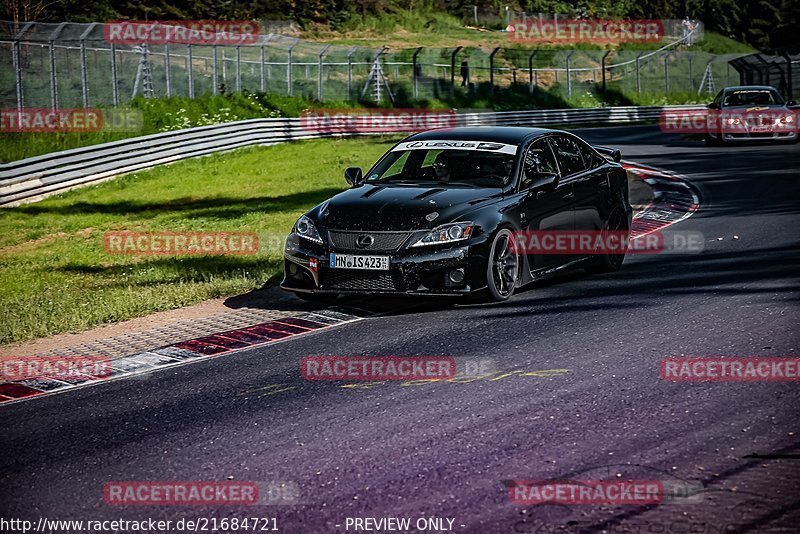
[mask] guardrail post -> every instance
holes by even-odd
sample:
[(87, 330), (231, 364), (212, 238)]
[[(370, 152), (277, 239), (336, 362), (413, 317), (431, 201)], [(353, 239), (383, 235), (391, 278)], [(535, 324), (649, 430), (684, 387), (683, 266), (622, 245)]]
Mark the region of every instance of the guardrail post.
[(451, 96), (455, 94), (455, 68), (456, 56), (463, 47), (460, 46), (455, 48), (451, 55), (451, 61), (450, 82)]
[(664, 65), (665, 85), (665, 94), (669, 94), (669, 53), (665, 53), (664, 56)]
[(490, 93), (494, 93), (495, 88), (494, 79), (494, 57), (496, 53), (500, 50), (500, 47), (496, 47), (491, 53), (489, 57), (490, 67)]
[(636, 89), (637, 93), (641, 93), (640, 65), (640, 61), (641, 57), (645, 52), (640, 52), (637, 56), (635, 60), (636, 80)]
[(605, 96), (607, 87), (606, 86), (606, 62), (608, 55), (612, 52), (608, 49), (602, 57), (601, 62), (602, 86), (602, 92)]
[(165, 70), (165, 74), (166, 94), (168, 98), (172, 95), (171, 74), (171, 67), (169, 46), (166, 42), (164, 45)]
[(533, 63), (533, 60), (539, 49), (535, 48), (528, 56), (528, 66), (529, 88), (529, 93), (533, 95), (534, 89)]
[(212, 54), (213, 58), (212, 65), (212, 86), (214, 95), (218, 94), (218, 88), (217, 84), (218, 78), (218, 55), (217, 46), (215, 43), (212, 47)]
[(195, 98), (194, 82), (193, 75), (193, 58), (192, 47), (191, 43), (187, 43), (187, 72), (188, 84), (189, 98), (191, 99)]
[(575, 51), (573, 50), (567, 54), (566, 59), (566, 69), (567, 85), (567, 89), (568, 97), (572, 97), (572, 91), (571, 68), (571, 58)]
[(418, 98), (418, 55), (423, 49), (423, 47), (418, 47), (415, 51), (412, 56), (412, 93), (414, 98)]
[(328, 44), (321, 51), (318, 56), (318, 100), (321, 102), (323, 99), (323, 59), (324, 55), (327, 51), (332, 45)]

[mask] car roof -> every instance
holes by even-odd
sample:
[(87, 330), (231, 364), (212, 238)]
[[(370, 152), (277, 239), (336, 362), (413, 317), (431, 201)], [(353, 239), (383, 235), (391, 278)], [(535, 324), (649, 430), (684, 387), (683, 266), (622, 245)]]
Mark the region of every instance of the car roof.
[(557, 130), (539, 128), (504, 126), (478, 126), (474, 127), (460, 127), (429, 130), (409, 136), (405, 141), (418, 140), (434, 140), (481, 141), (511, 144), (521, 144), (526, 141), (550, 133), (564, 133)]
[(730, 91), (743, 90), (773, 90), (778, 91), (774, 87), (770, 86), (758, 85), (749, 85), (745, 86), (735, 86), (727, 87), (723, 90), (726, 92)]

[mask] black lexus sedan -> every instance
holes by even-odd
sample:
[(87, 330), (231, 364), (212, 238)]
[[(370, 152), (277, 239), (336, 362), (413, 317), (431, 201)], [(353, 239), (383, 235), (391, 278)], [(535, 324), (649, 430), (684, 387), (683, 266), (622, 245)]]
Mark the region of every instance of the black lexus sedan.
[(469, 127), (433, 130), (412, 135), (392, 147), (364, 176), (360, 168), (346, 168), (345, 177), (351, 187), (310, 210), (295, 223), (285, 247), (285, 275), (281, 287), (306, 300), (318, 301), (342, 294), (478, 295), (505, 301), (522, 285), (571, 267), (583, 267), (595, 271), (612, 271), (620, 269), (624, 254), (534, 254), (514, 246), (514, 234), (523, 231), (580, 230), (628, 232), (633, 212), (629, 203), (626, 172), (619, 163), (619, 151), (591, 146), (573, 134), (555, 130), (518, 127)]

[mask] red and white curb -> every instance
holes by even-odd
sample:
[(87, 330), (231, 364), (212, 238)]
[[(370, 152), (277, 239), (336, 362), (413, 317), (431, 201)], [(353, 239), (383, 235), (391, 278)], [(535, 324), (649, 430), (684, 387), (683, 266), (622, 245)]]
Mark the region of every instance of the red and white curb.
[(686, 219), (700, 209), (700, 197), (697, 191), (682, 175), (632, 162), (623, 162), (623, 166), (628, 172), (637, 176), (650, 186), (654, 195), (654, 200), (634, 217), (631, 230), (631, 238), (634, 239), (663, 229)]
[(111, 373), (105, 377), (77, 375), (55, 378), (32, 378), (19, 381), (0, 383), (0, 404), (8, 404), (48, 394), (58, 393), (72, 389), (94, 385), (114, 379), (122, 378), (189, 363), (202, 359), (216, 357), (245, 349), (274, 343), (335, 326), (359, 321), (373, 314), (360, 310), (334, 308), (299, 314), (237, 329), (217, 333), (169, 345), (156, 349), (110, 361)]
[[(14, 382), (0, 383), (0, 404), (4, 405), (48, 394), (57, 393), (76, 388), (94, 385), (110, 380), (122, 378), (189, 363), (200, 359), (216, 357), (245, 349), (286, 340), (301, 335), (339, 325), (359, 321), (376, 314), (361, 310), (334, 308), (305, 313), (188, 340), (111, 361), (111, 374), (107, 377), (78, 376), (66, 378), (35, 378)], [(686, 219), (699, 209), (700, 199), (694, 188), (681, 175), (633, 163), (623, 162), (625, 169), (645, 181), (653, 190), (654, 200), (634, 217), (631, 231), (633, 240)]]

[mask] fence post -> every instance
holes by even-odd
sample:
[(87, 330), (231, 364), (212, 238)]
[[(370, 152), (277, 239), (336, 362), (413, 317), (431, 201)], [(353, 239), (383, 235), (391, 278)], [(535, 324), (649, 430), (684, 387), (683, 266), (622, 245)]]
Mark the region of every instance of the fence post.
[(500, 47), (496, 47), (491, 53), (489, 57), (490, 67), (490, 93), (494, 93), (495, 88), (494, 79), (494, 57), (496, 53), (500, 50)]
[(112, 43), (111, 48), (111, 58), (112, 92), (112, 98), (114, 107), (118, 107), (119, 103), (118, 77), (117, 73), (116, 52), (116, 45)]
[(55, 54), (55, 49), (54, 45), (55, 41), (67, 23), (61, 23), (50, 35), (48, 39), (49, 43), (48, 48), (49, 55), (50, 75), (51, 107), (53, 111), (58, 111), (57, 76)]
[(785, 60), (786, 60), (787, 72), (786, 81), (787, 79), (786, 87), (787, 91), (786, 100), (793, 100), (794, 98), (793, 94), (792, 63), (792, 59), (787, 50), (782, 53)]
[[(236, 76), (235, 80), (236, 92), (241, 92), (241, 45), (237, 44), (235, 47), (236, 67)], [(244, 37), (242, 35), (242, 40)]]
[(418, 98), (418, 63), (417, 61), (418, 55), (423, 49), (423, 47), (418, 47), (415, 51), (412, 56), (412, 93), (414, 98)]
[(636, 88), (637, 94), (641, 92), (640, 66), (640, 59), (644, 52), (640, 52), (637, 56), (635, 60), (636, 80)]
[(33, 22), (28, 22), (20, 31), (19, 33), (14, 36), (14, 40), (12, 46), (12, 58), (15, 70), (15, 84), (17, 104), (17, 108), (20, 115), (24, 104), (24, 89), (22, 77), (22, 57), (21, 40), (24, 34), (33, 24)]
[(91, 23), (87, 29), (83, 32), (79, 38), (80, 40), (80, 50), (81, 72), (81, 84), (82, 102), (85, 110), (89, 107), (88, 69), (87, 62), (85, 41), (98, 23)]
[(451, 97), (455, 92), (455, 68), (456, 56), (463, 47), (460, 46), (455, 48), (451, 55), (451, 66), (450, 79), (451, 83), (450, 85), (451, 93)]
[(606, 93), (606, 62), (608, 55), (612, 52), (608, 49), (602, 57), (601, 61), (602, 87), (602, 92), (604, 96)]
[(352, 91), (352, 58), (353, 54), (357, 51), (357, 47), (353, 46), (348, 53), (347, 60), (347, 98), (349, 101), (352, 97), (351, 89)]
[(299, 43), (299, 39), (295, 39), (295, 42), (288, 48), (287, 53), (287, 93), (290, 97), (292, 94), (292, 58), (293, 48)]
[(529, 54), (528, 59), (529, 88), (529, 93), (533, 95), (534, 89), (533, 61), (534, 57), (538, 52), (538, 47)]
[(164, 45), (165, 71), (165, 77), (166, 93), (167, 97), (172, 96), (171, 73), (171, 67), (169, 46), (166, 42)]
[(688, 56), (688, 69), (689, 85), (690, 91), (694, 91), (693, 72), (693, 53), (689, 53)]
[(318, 99), (321, 102), (323, 99), (323, 56), (332, 45), (328, 43), (322, 50), (318, 56)]
[(214, 95), (218, 94), (218, 88), (217, 84), (218, 76), (218, 55), (217, 46), (215, 43), (212, 47), (213, 56), (212, 67), (212, 86)]
[(664, 56), (664, 65), (665, 85), (665, 94), (669, 94), (669, 53), (665, 53)]
[(265, 47), (263, 42), (260, 47), (259, 55), (260, 71), (260, 92), (264, 93), (266, 88), (265, 71)]
[(574, 49), (567, 54), (566, 59), (566, 67), (567, 87), (568, 97), (571, 97), (572, 93), (571, 67), (571, 57), (575, 51)]
[(187, 68), (188, 86), (189, 98), (194, 100), (195, 96), (193, 74), (193, 58), (192, 47), (191, 43), (187, 43)]

